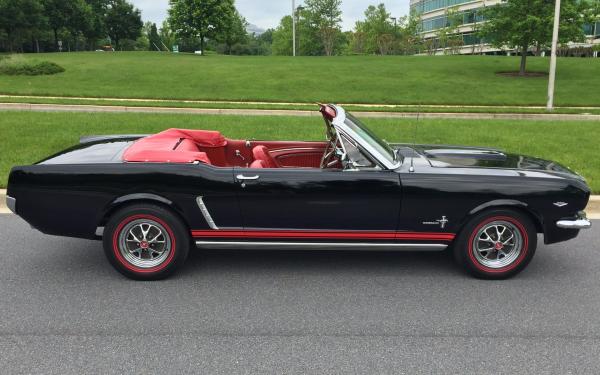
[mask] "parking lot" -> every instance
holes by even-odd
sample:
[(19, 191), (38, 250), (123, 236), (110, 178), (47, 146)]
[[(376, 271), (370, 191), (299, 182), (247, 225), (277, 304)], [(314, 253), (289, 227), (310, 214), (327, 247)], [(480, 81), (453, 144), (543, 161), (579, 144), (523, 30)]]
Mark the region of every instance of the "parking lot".
[(149, 283), (129, 281), (114, 271), (104, 258), (100, 242), (50, 237), (33, 230), (15, 215), (0, 215), (0, 312), (0, 361), (3, 373), (119, 373), (123, 372), (218, 373), (479, 373), (600, 373), (600, 222), (573, 242), (548, 246), (542, 244), (529, 268), (514, 279), (498, 282), (475, 280), (457, 270), (446, 253), (258, 252), (230, 251), (193, 252), (185, 269), (170, 280)]

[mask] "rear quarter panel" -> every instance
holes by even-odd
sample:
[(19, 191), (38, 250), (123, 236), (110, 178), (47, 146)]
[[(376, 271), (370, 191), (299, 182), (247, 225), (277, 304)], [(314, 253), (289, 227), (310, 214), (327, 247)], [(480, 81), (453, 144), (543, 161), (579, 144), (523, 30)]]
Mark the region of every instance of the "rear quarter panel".
[(37, 229), (47, 234), (94, 239), (97, 226), (102, 226), (105, 217), (123, 197), (134, 197), (143, 194), (161, 197), (180, 215), (187, 225), (193, 228), (207, 228), (207, 224), (197, 207), (195, 200), (198, 195), (211, 195), (211, 209), (215, 218), (228, 225), (239, 224), (239, 211), (230, 209), (231, 202), (236, 202), (232, 169), (220, 168), (191, 164), (145, 164), (123, 163), (105, 164), (53, 165), (37, 165), (13, 168), (9, 180), (9, 194), (17, 199), (17, 214)]

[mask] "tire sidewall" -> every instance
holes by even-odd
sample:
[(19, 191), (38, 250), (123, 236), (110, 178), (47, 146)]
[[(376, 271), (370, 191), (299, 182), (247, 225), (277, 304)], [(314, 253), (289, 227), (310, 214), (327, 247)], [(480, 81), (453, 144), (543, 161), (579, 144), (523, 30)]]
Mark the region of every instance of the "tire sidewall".
[[(494, 209), (483, 212), (477, 215), (470, 220), (461, 231), (454, 245), (454, 256), (456, 261), (474, 276), (485, 279), (504, 279), (509, 278), (517, 274), (527, 267), (535, 253), (537, 245), (537, 232), (535, 226), (530, 218), (526, 215), (515, 210), (505, 209)], [(505, 221), (515, 226), (520, 233), (523, 239), (523, 247), (518, 258), (510, 264), (504, 267), (497, 269), (487, 267), (476, 260), (473, 251), (473, 242), (479, 230), (486, 225), (494, 221)]]
[[(120, 272), (130, 278), (138, 280), (157, 280), (166, 278), (185, 262), (189, 251), (189, 233), (179, 218), (167, 209), (152, 205), (132, 205), (121, 209), (111, 216), (105, 228), (103, 240), (105, 254), (112, 265)], [(129, 263), (119, 251), (119, 236), (123, 228), (133, 220), (146, 219), (159, 223), (166, 230), (171, 242), (171, 252), (165, 261), (153, 268), (142, 268)]]

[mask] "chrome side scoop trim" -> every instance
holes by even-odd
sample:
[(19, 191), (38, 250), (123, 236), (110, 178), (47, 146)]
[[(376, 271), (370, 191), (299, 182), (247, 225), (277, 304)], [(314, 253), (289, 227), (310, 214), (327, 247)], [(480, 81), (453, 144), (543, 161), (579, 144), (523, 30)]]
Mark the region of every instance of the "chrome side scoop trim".
[(203, 196), (198, 196), (196, 200), (197, 204), (199, 207), (202, 214), (210, 228), (214, 230), (219, 230), (218, 226), (217, 226), (209, 212), (203, 200)]

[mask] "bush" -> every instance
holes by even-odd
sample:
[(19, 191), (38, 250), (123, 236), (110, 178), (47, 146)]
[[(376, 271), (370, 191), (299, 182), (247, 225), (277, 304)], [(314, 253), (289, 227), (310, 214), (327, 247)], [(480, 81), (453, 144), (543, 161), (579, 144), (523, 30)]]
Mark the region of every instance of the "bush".
[(0, 74), (9, 75), (26, 75), (30, 76), (45, 75), (50, 75), (64, 72), (66, 69), (55, 63), (47, 61), (26, 61), (20, 58), (10, 57), (8, 58), (0, 59)]

